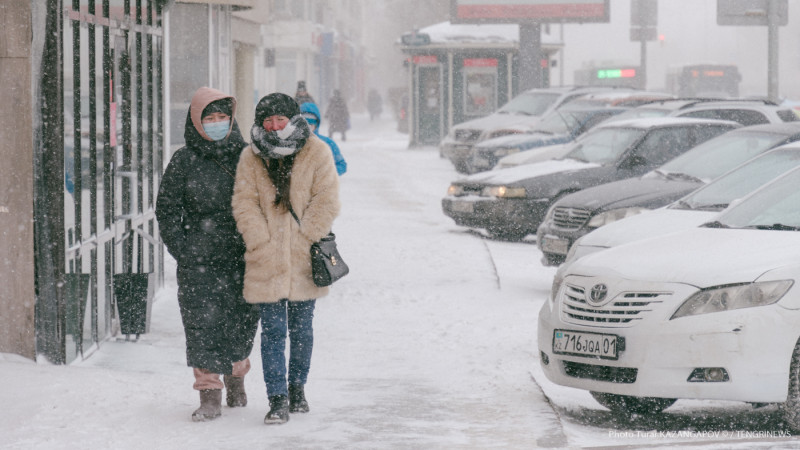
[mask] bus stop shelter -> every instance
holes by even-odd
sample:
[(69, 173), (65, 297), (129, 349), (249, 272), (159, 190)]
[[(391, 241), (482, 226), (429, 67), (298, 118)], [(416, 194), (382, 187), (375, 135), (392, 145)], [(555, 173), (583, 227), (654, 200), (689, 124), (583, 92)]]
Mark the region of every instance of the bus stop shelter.
[[(406, 57), (404, 64), (408, 72), (409, 128), (410, 146), (438, 144), (453, 125), (490, 114), (518, 93), (519, 47), (519, 24), (453, 24), (449, 22), (443, 22), (402, 35), (398, 43), (399, 47)], [(542, 58), (543, 86), (549, 86), (549, 71), (552, 55), (562, 47), (562, 43), (542, 29)]]

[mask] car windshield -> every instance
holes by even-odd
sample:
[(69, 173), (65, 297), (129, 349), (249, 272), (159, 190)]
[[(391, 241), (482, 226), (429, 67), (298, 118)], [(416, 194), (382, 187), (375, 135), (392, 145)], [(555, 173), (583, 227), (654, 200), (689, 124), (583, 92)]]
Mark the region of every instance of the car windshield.
[(715, 221), (706, 226), (728, 228), (747, 228), (796, 231), (800, 230), (800, 180), (800, 169), (795, 169), (767, 185), (738, 204), (720, 214)]
[(783, 173), (796, 167), (800, 166), (800, 151), (796, 149), (777, 149), (769, 152), (755, 158), (716, 179), (712, 182), (686, 196), (670, 208), (675, 209), (685, 209), (719, 211), (723, 210), (734, 200), (744, 196)]
[(524, 93), (512, 99), (498, 110), (499, 113), (512, 114), (518, 114), (536, 116), (540, 116), (552, 105), (556, 102), (560, 95), (557, 93), (535, 92), (533, 93)]
[(665, 174), (681, 174), (707, 182), (730, 170), (745, 161), (757, 155), (774, 146), (787, 137), (779, 134), (751, 131), (735, 131), (730, 133), (726, 133), (698, 145), (682, 155), (659, 167), (658, 172)]
[(576, 129), (579, 125), (589, 113), (587, 112), (556, 110), (544, 117), (540, 123), (536, 125), (532, 132), (541, 132), (549, 134), (569, 134), (572, 130)]
[(563, 157), (582, 161), (596, 163), (604, 165), (614, 162), (636, 141), (646, 133), (646, 130), (634, 128), (612, 127), (597, 129), (584, 135), (583, 139), (568, 153)]

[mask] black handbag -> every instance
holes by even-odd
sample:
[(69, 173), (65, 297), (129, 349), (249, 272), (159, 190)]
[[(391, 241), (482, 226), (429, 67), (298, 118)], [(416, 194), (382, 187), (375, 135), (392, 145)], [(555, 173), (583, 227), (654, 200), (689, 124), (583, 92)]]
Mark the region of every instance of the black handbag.
[[(349, 268), (340, 255), (337, 248), (334, 234), (330, 232), (317, 242), (312, 243), (310, 250), (313, 282), (316, 286), (321, 287), (329, 286), (349, 273)], [(299, 225), (300, 220), (290, 205), (289, 211)]]

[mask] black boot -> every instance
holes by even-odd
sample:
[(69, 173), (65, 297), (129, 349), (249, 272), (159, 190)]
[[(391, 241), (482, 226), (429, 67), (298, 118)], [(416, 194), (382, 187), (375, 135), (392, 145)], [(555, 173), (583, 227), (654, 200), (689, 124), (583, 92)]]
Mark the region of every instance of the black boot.
[(309, 406), (304, 394), (304, 385), (294, 385), (290, 384), (288, 387), (289, 397), (289, 413), (305, 413), (309, 412)]
[(277, 395), (269, 397), (270, 409), (264, 419), (264, 424), (281, 424), (286, 423), (289, 419), (289, 414), (288, 399), (286, 395)]
[(223, 377), (226, 390), (226, 402), (229, 407), (243, 407), (247, 405), (247, 396), (244, 387), (244, 377), (235, 377), (228, 375), (224, 375)]
[(201, 404), (199, 408), (192, 413), (192, 420), (195, 422), (200, 422), (212, 420), (220, 416), (221, 414), (221, 389), (200, 390), (200, 398)]

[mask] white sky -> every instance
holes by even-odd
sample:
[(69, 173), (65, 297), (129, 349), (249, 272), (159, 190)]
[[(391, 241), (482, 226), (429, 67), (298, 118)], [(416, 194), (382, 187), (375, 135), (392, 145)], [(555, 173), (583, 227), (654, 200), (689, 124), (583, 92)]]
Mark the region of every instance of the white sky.
[(352, 273), (333, 287), (331, 295), (319, 300), (315, 319), (315, 346), (307, 392), (312, 412), (293, 416), (285, 426), (265, 426), (262, 421), (268, 407), (261, 373), (258, 339), (251, 359), (254, 368), (245, 380), (250, 402), (246, 408), (223, 408), (223, 417), (208, 423), (192, 423), (189, 416), (199, 403), (190, 368), (185, 366), (184, 339), (177, 304), (173, 260), (168, 261), (166, 286), (157, 293), (150, 332), (135, 343), (114, 339), (104, 342), (87, 360), (66, 366), (34, 363), (13, 355), (0, 354), (0, 400), (0, 449), (57, 449), (356, 448), (576, 448), (593, 447), (642, 448), (662, 445), (686, 448), (795, 448), (799, 441), (758, 437), (748, 433), (775, 432), (780, 416), (776, 406), (754, 409), (742, 403), (711, 401), (679, 401), (657, 420), (639, 418), (630, 422), (616, 420), (585, 392), (552, 385), (541, 374), (535, 340), (538, 310), (547, 296), (555, 269), (539, 265), (540, 254), (532, 242), (511, 243), (488, 240), (457, 226), (441, 212), (440, 202), (456, 172), (434, 147), (407, 149), (407, 136), (394, 132), (396, 123), (386, 115), (373, 124), (364, 115), (355, 115), (347, 142), (338, 142), (348, 162), (348, 173), (341, 178), (343, 210), (333, 228)]

